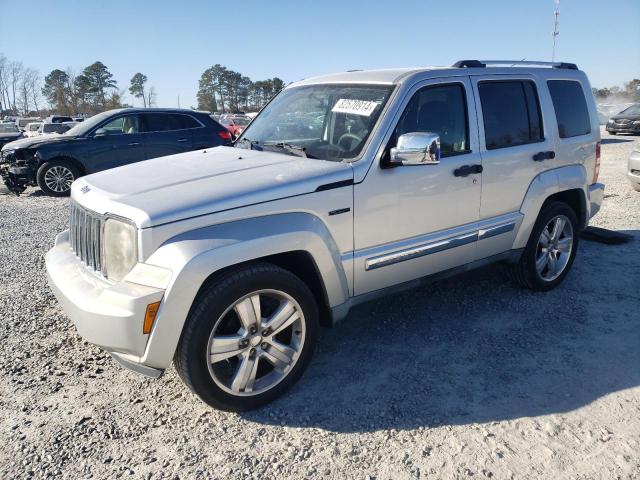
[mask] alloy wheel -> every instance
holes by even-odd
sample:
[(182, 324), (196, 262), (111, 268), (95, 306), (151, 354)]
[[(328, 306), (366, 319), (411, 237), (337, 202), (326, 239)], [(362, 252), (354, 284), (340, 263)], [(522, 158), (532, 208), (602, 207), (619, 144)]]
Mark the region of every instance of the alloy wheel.
[(75, 180), (73, 173), (65, 166), (58, 165), (50, 168), (45, 172), (44, 179), (45, 183), (48, 188), (57, 193), (63, 193), (68, 191), (71, 187), (72, 182)]
[(565, 215), (557, 215), (551, 219), (543, 229), (539, 238), (536, 251), (536, 270), (539, 276), (545, 281), (552, 281), (559, 277), (564, 271), (569, 262), (573, 247), (574, 234), (571, 222)]
[(234, 395), (247, 396), (262, 393), (274, 387), (284, 379), (295, 365), (304, 346), (306, 327), (303, 313), (298, 303), (290, 296), (284, 292), (276, 290), (260, 290), (246, 295), (227, 308), (214, 325), (207, 346), (207, 363), (211, 376), (216, 384), (225, 391)]

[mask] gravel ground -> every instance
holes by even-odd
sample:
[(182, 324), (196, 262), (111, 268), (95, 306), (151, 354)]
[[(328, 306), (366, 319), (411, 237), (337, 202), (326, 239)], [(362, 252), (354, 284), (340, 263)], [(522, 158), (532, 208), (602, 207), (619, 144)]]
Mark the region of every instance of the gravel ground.
[(46, 285), (43, 257), (56, 233), (66, 228), (68, 200), (42, 197), (35, 189), (20, 198), (0, 194), (0, 478), (258, 478), (402, 479), (407, 478), (520, 478), (587, 479), (640, 478), (640, 194), (632, 191), (624, 175), (633, 137), (603, 135), (602, 179), (607, 186), (605, 205), (593, 224), (632, 233), (635, 241), (619, 247), (582, 241), (572, 272), (561, 287), (545, 295), (517, 289), (505, 279), (503, 266), (493, 266), (356, 308), (343, 325), (324, 331), (313, 363), (301, 381), (283, 398), (261, 410), (239, 415), (210, 410), (183, 386), (172, 368), (159, 380), (144, 379), (117, 366), (108, 355), (80, 339)]

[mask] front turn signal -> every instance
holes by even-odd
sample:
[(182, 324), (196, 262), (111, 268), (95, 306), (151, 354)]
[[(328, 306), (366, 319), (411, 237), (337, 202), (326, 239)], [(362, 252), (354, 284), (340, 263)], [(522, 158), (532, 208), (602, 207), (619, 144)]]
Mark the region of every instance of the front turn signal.
[(160, 301), (149, 304), (146, 309), (143, 327), (143, 333), (148, 335), (151, 331), (157, 315), (159, 308), (161, 302)]

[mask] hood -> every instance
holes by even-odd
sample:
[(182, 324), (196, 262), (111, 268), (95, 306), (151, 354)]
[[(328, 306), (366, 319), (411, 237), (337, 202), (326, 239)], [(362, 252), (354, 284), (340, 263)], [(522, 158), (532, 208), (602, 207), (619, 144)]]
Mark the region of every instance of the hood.
[(80, 204), (101, 214), (110, 213), (131, 219), (141, 228), (167, 223), (189, 218), (313, 192), (320, 186), (339, 181), (353, 181), (352, 167), (347, 163), (308, 159), (279, 153), (249, 150), (221, 146), (214, 148), (158, 158), (104, 171), (78, 179), (72, 186), (72, 197)]
[(632, 121), (639, 120), (640, 120), (640, 114), (634, 114), (621, 112), (615, 115), (612, 115), (610, 118), (614, 120), (624, 119), (628, 119)]
[(49, 136), (45, 135), (33, 137), (28, 137), (18, 140), (17, 140), (5, 145), (2, 149), (11, 149), (32, 148), (40, 146), (44, 144), (55, 142), (68, 141), (74, 139), (78, 137), (64, 135), (54, 134), (56, 135)]

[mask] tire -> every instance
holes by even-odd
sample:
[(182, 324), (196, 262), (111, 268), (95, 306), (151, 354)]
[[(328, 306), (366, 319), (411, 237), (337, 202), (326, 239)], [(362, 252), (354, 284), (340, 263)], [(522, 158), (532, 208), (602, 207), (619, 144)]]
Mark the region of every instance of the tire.
[(71, 188), (71, 183), (80, 176), (77, 168), (70, 162), (66, 160), (52, 160), (41, 165), (37, 172), (37, 183), (41, 190), (48, 196), (58, 197), (69, 196)]
[[(226, 272), (207, 286), (195, 300), (187, 319), (174, 358), (175, 367), (185, 384), (206, 403), (218, 409), (237, 412), (253, 409), (269, 403), (280, 396), (298, 381), (312, 358), (318, 334), (319, 315), (315, 298), (305, 283), (289, 271), (268, 263), (257, 263)], [(279, 332), (277, 320), (297, 318), (291, 325)], [(255, 299), (258, 295), (262, 321), (255, 323)], [(285, 354), (280, 350), (285, 344), (289, 349)], [(217, 351), (218, 360), (213, 361), (213, 353)], [(276, 332), (268, 332), (270, 324)], [(250, 330), (259, 324), (257, 332)], [(288, 324), (288, 320), (283, 320), (280, 325)], [(291, 359), (287, 363), (282, 358)]]
[[(551, 202), (544, 205), (537, 219), (527, 244), (518, 263), (512, 266), (512, 273), (515, 281), (520, 285), (535, 291), (548, 291), (558, 286), (564, 279), (571, 268), (577, 251), (579, 239), (579, 230), (577, 217), (573, 209), (563, 202)], [(559, 238), (547, 240), (553, 232), (554, 221), (559, 218), (563, 219), (564, 224), (568, 223), (559, 234)], [(551, 249), (544, 247), (543, 242), (551, 242)], [(541, 237), (545, 231), (545, 238)], [(570, 231), (571, 239), (567, 235)], [(542, 272), (538, 269), (543, 266)]]
[(640, 192), (640, 184), (636, 183), (631, 183), (632, 188), (637, 192)]

